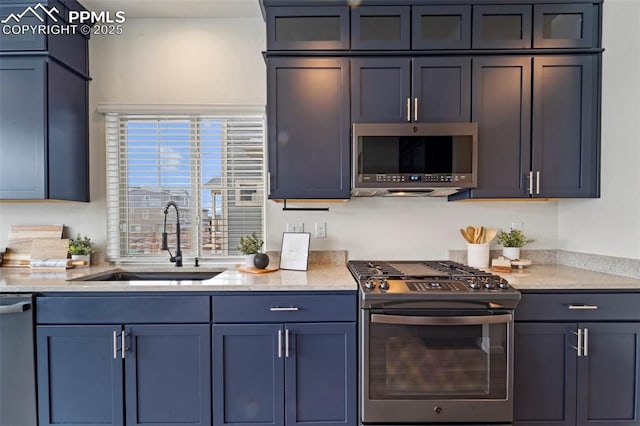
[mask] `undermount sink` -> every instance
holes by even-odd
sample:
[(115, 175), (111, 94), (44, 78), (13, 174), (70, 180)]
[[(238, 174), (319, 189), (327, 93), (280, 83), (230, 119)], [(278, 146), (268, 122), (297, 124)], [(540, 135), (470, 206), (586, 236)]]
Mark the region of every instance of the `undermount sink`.
[(215, 271), (175, 271), (143, 272), (121, 271), (112, 271), (106, 273), (74, 279), (73, 281), (160, 281), (169, 280), (173, 281), (180, 280), (206, 280), (214, 277), (220, 273)]

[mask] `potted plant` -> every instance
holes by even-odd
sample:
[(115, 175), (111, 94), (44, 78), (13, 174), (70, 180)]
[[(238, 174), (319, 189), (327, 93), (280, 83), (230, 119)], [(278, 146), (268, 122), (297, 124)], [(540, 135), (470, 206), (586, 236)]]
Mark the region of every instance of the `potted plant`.
[(238, 246), (238, 250), (245, 255), (245, 267), (254, 267), (254, 262), (255, 256), (259, 253), (264, 243), (262, 239), (255, 234), (257, 233), (252, 233), (251, 235), (240, 237), (240, 245)]
[(81, 261), (86, 261), (86, 266), (90, 266), (90, 256), (93, 251), (91, 242), (90, 238), (86, 236), (82, 236), (78, 233), (76, 238), (71, 238), (69, 241), (68, 251), (72, 258), (72, 260)]
[(511, 260), (520, 259), (520, 249), (527, 244), (536, 241), (526, 237), (521, 230), (512, 228), (507, 232), (501, 230), (497, 236), (497, 242), (503, 246), (503, 256)]

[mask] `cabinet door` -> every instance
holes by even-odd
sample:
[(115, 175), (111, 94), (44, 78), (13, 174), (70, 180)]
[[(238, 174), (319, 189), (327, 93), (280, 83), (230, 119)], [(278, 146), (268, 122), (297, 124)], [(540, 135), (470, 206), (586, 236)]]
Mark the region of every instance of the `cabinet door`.
[(482, 5), (473, 7), (473, 49), (507, 49), (530, 48), (532, 40), (532, 5)]
[(410, 47), (410, 6), (362, 6), (351, 9), (351, 48), (355, 50), (364, 50), (368, 49), (379, 50), (408, 50)]
[(316, 425), (336, 425), (355, 426), (357, 422), (356, 413), (357, 409), (356, 366), (356, 338), (355, 323), (294, 323), (285, 325), (286, 332), (285, 347), (286, 425), (291, 426)]
[(84, 326), (37, 326), (37, 349), (39, 425), (78, 425), (91, 426), (124, 425), (123, 398), (123, 367), (119, 343), (120, 327), (112, 325)]
[(471, 98), (471, 58), (465, 57), (453, 57), (451, 58), (417, 58), (413, 60), (412, 84), (413, 110), (412, 114), (414, 121), (423, 122), (470, 122)]
[(282, 426), (284, 422), (284, 361), (282, 324), (245, 324), (217, 325), (213, 324), (213, 424), (220, 426), (225, 425), (242, 426)]
[(0, 199), (46, 199), (45, 175), (46, 99), (45, 93), (46, 85), (46, 60), (41, 58), (1, 57), (0, 63), (0, 151)]
[(345, 58), (269, 58), (267, 79), (268, 91), (268, 108), (269, 182), (270, 198), (331, 199), (342, 199), (350, 197), (350, 137), (349, 94), (349, 61)]
[(206, 324), (190, 325), (138, 325), (125, 327), (126, 338), (125, 369), (127, 425), (160, 425), (169, 424), (174, 426), (199, 425), (203, 426), (211, 424), (211, 385), (210, 362), (211, 357), (210, 326)]
[(410, 86), (411, 62), (409, 58), (356, 58), (351, 60), (351, 114), (353, 123), (380, 122), (394, 123), (411, 121), (411, 90)]
[[(17, 31), (19, 34), (11, 34), (11, 31), (3, 32), (0, 41), (0, 51), (42, 51), (47, 50), (47, 37), (43, 34), (36, 34), (36, 31)], [(35, 13), (25, 12), (27, 7), (34, 4), (27, 1), (19, 2), (0, 2), (5, 4), (0, 4), (0, 20), (8, 19), (7, 22), (2, 24), (3, 29), (10, 30), (12, 26), (16, 25), (21, 26), (26, 25), (35, 26), (43, 24), (42, 18)], [(59, 37), (59, 34), (51, 37), (52, 38)], [(53, 23), (51, 19), (47, 19), (48, 22)], [(8, 18), (13, 14), (14, 18)], [(13, 20), (19, 15), (19, 19)], [(6, 59), (2, 57), (2, 62)], [(46, 6), (47, 2), (43, 2)]]
[(533, 48), (587, 48), (596, 45), (593, 16), (594, 4), (539, 4), (534, 6)]
[(577, 327), (576, 323), (516, 323), (514, 337), (514, 426), (571, 426), (575, 425), (576, 360), (578, 355), (572, 347), (577, 345), (576, 335)]
[(472, 121), (478, 122), (478, 187), (471, 191), (471, 196), (481, 198), (485, 197), (500, 198), (528, 196), (527, 178), (530, 170), (531, 84), (531, 57), (484, 57), (473, 59), (473, 68)]
[(84, 78), (60, 65), (52, 61), (49, 65), (48, 116), (48, 184), (49, 198), (54, 199), (81, 201), (89, 201), (89, 165), (88, 120), (87, 82)]
[(414, 6), (412, 10), (412, 50), (431, 49), (469, 49), (471, 46), (471, 6), (463, 6), (450, 5), (446, 6)]
[(558, 56), (538, 57), (534, 58), (533, 93), (533, 148), (532, 169), (539, 177), (536, 181), (536, 195), (547, 197), (594, 197), (598, 195), (598, 147), (597, 130), (598, 126), (596, 98), (598, 90), (596, 81), (597, 67), (597, 57), (592, 55), (576, 56)]
[(580, 358), (578, 365), (577, 426), (591, 425), (608, 426), (640, 426), (640, 323), (583, 323), (579, 325), (588, 334), (585, 356)]
[(266, 7), (267, 37), (267, 50), (316, 50), (349, 49), (349, 9), (346, 5), (342, 7), (324, 6), (315, 7)]

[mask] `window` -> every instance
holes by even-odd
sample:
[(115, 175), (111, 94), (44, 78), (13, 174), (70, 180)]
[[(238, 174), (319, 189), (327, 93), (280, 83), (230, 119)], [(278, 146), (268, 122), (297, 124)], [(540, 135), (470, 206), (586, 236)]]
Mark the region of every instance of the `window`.
[[(109, 260), (131, 260), (152, 258), (167, 255), (161, 249), (161, 234), (164, 218), (164, 208), (171, 199), (179, 206), (183, 256), (209, 258), (239, 255), (237, 248), (241, 236), (254, 232), (263, 236), (264, 199), (264, 113), (235, 113), (231, 115), (160, 115), (106, 111), (107, 155), (108, 256)], [(175, 209), (170, 209), (166, 219), (170, 248), (175, 249)]]

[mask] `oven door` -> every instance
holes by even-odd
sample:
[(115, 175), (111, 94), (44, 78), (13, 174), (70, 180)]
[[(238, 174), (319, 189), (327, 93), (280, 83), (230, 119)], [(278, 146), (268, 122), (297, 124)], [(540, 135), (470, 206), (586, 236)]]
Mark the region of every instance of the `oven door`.
[(507, 423), (512, 421), (512, 337), (513, 317), (511, 312), (475, 311), (381, 311), (362, 309), (361, 330), (360, 396), (362, 423), (444, 422)]

